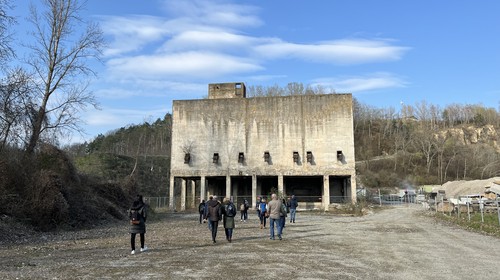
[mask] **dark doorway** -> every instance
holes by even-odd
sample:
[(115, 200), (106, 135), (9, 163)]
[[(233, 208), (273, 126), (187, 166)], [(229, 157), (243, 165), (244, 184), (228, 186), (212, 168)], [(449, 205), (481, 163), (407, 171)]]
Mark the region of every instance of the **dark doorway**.
[(321, 201), (322, 194), (323, 190), (323, 176), (285, 176), (284, 179), (284, 184), (287, 196), (294, 194), (299, 202), (317, 202)]
[(330, 186), (329, 184), (330, 192), (330, 203), (345, 203), (348, 199), (348, 191), (347, 193), (348, 181), (350, 177), (351, 176), (330, 176), (329, 178)]
[(260, 176), (258, 177), (257, 178), (257, 186), (260, 186), (260, 195), (258, 192), (258, 195), (268, 197), (266, 196), (270, 196), (272, 190), (274, 189), (278, 189), (278, 177), (276, 176)]
[(226, 193), (226, 177), (222, 176), (217, 176), (219, 177), (207, 177), (207, 188), (208, 192), (212, 195), (216, 195), (221, 199), (225, 197)]
[(242, 203), (244, 199), (247, 199), (247, 201), (251, 201), (252, 189), (252, 177), (250, 176), (233, 176), (235, 177), (231, 177), (231, 179), (232, 191), (231, 191), (233, 198), (233, 202), (238, 204), (236, 205), (238, 205)]

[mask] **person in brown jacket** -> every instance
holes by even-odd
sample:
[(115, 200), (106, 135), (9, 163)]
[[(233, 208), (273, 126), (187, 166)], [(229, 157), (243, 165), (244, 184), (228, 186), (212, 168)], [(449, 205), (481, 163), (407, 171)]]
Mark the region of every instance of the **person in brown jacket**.
[(210, 196), (209, 199), (211, 199), (207, 202), (207, 206), (208, 210), (205, 219), (207, 219), (212, 235), (212, 240), (215, 245), (216, 241), (216, 240), (218, 224), (222, 217), (221, 209), (221, 205), (216, 196)]
[(277, 228), (277, 232), (279, 240), (282, 240), (282, 228), (280, 220), (280, 214), (282, 211), (282, 202), (278, 199), (277, 195), (273, 193), (271, 196), (271, 200), (268, 204), (268, 208), (270, 223), (270, 239), (273, 240), (275, 239), (275, 234), (274, 230), (275, 224)]

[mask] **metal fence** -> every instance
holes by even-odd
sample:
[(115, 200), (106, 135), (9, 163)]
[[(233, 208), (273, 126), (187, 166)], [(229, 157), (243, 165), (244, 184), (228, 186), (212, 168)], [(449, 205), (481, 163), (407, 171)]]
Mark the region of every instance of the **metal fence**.
[(154, 209), (163, 208), (168, 208), (169, 204), (169, 200), (168, 197), (144, 197), (144, 201), (148, 204), (150, 208)]
[[(163, 208), (169, 208), (169, 197), (144, 197), (144, 201), (148, 204), (150, 208), (154, 209)], [(321, 196), (296, 196), (299, 203), (299, 207), (307, 205), (311, 203), (315, 203), (319, 204), (323, 201)], [(250, 205), (250, 209), (255, 208), (255, 205), (251, 205), (252, 203), (252, 196), (239, 196), (233, 198), (235, 203), (239, 206), (243, 202), (245, 198)], [(350, 203), (351, 199), (344, 196), (330, 196), (330, 203)], [(193, 209), (198, 207), (199, 200), (199, 196), (196, 196), (194, 206), (191, 199), (192, 197), (188, 196), (186, 199), (186, 209)], [(180, 205), (180, 202), (177, 197), (174, 197), (174, 201), (175, 209), (179, 209)], [(261, 195), (259, 197), (265, 197), (267, 196)], [(308, 206), (304, 208), (309, 208)]]

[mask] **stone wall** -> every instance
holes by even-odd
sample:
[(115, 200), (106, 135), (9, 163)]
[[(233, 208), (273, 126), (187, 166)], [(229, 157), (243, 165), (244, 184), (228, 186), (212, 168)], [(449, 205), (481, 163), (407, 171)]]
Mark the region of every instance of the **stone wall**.
[[(172, 148), (172, 176), (208, 176), (248, 174), (315, 175), (353, 175), (355, 171), (352, 108), (352, 96), (348, 94), (331, 94), (327, 95), (309, 95), (278, 97), (244, 98), (212, 99), (173, 101)], [(219, 164), (213, 164), (213, 153), (219, 153)], [(308, 151), (312, 152), (313, 160), (310, 164), (305, 158)], [(238, 153), (244, 153), (244, 163), (238, 163)], [(270, 155), (270, 163), (263, 161), (266, 150)], [(299, 162), (295, 163), (293, 159), (293, 152), (299, 153)], [(184, 163), (185, 152), (190, 154), (189, 164)], [(342, 151), (343, 157), (340, 162), (337, 158), (337, 151)]]

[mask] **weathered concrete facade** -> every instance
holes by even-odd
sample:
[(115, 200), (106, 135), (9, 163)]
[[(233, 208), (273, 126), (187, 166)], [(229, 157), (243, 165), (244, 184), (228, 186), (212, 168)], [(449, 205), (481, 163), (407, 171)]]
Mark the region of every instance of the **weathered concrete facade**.
[[(209, 99), (173, 101), (173, 110), (170, 192), (170, 208), (183, 210), (187, 207), (196, 205), (202, 199), (206, 199), (208, 195), (231, 196), (237, 201), (245, 197), (255, 206), (257, 196), (269, 194), (272, 187), (289, 195), (294, 194), (298, 197), (300, 207), (328, 209), (330, 202), (355, 202), (356, 196), (352, 96), (347, 94), (309, 95), (273, 97), (246, 98), (244, 83), (209, 84)], [(174, 198), (175, 188), (180, 188), (180, 199)]]

